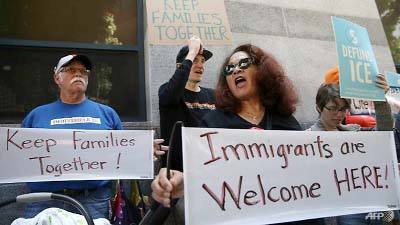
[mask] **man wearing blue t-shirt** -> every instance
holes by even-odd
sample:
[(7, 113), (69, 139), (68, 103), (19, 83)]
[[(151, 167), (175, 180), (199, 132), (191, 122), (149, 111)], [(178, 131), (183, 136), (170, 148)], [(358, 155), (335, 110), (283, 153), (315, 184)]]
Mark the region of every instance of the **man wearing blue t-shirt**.
[[(122, 125), (118, 115), (111, 107), (97, 103), (86, 98), (85, 92), (87, 91), (88, 79), (92, 65), (88, 57), (81, 55), (68, 55), (61, 58), (54, 69), (54, 82), (59, 86), (59, 100), (49, 104), (37, 107), (29, 113), (23, 121), (21, 126), (25, 128), (69, 129), (115, 130), (122, 130)], [(92, 180), (90, 181), (72, 181), (40, 182), (28, 183), (27, 186), (31, 192), (49, 192), (66, 194), (80, 201), (86, 208), (93, 218), (109, 218), (111, 193), (110, 181), (102, 180)], [(46, 208), (55, 207), (62, 208), (76, 212), (73, 208), (69, 208), (62, 203), (50, 201), (28, 204), (25, 209), (25, 218), (33, 217)]]

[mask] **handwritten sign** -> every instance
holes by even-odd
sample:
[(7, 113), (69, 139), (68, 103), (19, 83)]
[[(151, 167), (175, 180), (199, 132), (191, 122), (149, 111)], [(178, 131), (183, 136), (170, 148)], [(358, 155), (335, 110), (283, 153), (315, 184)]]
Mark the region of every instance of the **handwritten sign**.
[(274, 223), (363, 212), (391, 210), (399, 207), (399, 187), (397, 163), (392, 132), (356, 132), (272, 131), (222, 129), (184, 128), (182, 132), (184, 148), (185, 201), (186, 223), (191, 225), (204, 224), (246, 224), (250, 225)]
[(373, 51), (371, 43), (369, 39), (367, 30), (363, 27), (340, 18), (332, 17), (332, 20), (335, 36), (339, 62), (340, 78), (340, 93), (342, 98), (355, 98), (378, 101), (386, 101), (383, 89), (376, 87), (375, 82), (378, 71), (376, 60)]
[(227, 45), (232, 45), (232, 37), (224, 3), (224, 0), (147, 0), (146, 3), (148, 28), (151, 44), (162, 45), (180, 45), (187, 42), (188, 39), (194, 35), (196, 35), (201, 38), (204, 44)]
[(153, 177), (153, 162), (152, 158), (153, 146), (153, 131), (147, 130), (86, 130), (52, 129), (12, 128), (0, 128), (0, 183), (45, 181), (76, 180), (132, 179)]

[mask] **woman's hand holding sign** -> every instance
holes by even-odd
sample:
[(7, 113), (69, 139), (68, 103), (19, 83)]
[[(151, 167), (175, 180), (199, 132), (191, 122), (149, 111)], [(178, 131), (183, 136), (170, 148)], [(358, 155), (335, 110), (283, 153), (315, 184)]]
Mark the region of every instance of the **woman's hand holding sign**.
[(170, 179), (167, 178), (167, 168), (162, 168), (159, 173), (159, 174), (153, 181), (151, 185), (152, 191), (152, 196), (156, 201), (160, 203), (166, 207), (171, 207), (171, 198), (173, 199), (182, 197), (184, 194), (184, 184), (183, 173), (179, 171), (175, 170), (170, 170)]

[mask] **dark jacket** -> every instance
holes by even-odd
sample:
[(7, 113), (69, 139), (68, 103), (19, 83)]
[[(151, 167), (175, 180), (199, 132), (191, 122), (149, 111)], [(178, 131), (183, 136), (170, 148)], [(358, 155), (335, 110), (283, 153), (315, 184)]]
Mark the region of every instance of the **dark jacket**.
[(244, 129), (256, 128), (260, 128), (266, 130), (302, 130), (302, 129), (297, 120), (292, 116), (282, 116), (272, 112), (266, 111), (262, 120), (258, 125), (253, 124), (245, 120), (239, 116), (235, 113), (231, 112), (224, 112), (219, 109), (211, 112), (204, 116), (202, 120), (202, 127), (219, 128)]
[[(200, 92), (195, 92), (185, 89), (186, 84), (188, 80), (192, 64), (191, 60), (184, 60), (179, 68), (177, 68), (174, 74), (169, 81), (160, 86), (158, 94), (159, 94), (160, 126), (161, 132), (161, 136), (165, 141), (165, 145), (170, 145), (169, 140), (175, 122), (180, 121), (187, 127), (199, 127), (200, 119), (208, 112), (215, 109), (215, 101), (214, 92), (212, 89), (201, 87)], [(171, 169), (183, 170), (182, 158), (181, 141), (182, 140), (178, 139), (173, 142), (174, 149), (170, 149), (171, 159)], [(161, 166), (166, 167), (166, 157), (163, 157), (161, 161)]]

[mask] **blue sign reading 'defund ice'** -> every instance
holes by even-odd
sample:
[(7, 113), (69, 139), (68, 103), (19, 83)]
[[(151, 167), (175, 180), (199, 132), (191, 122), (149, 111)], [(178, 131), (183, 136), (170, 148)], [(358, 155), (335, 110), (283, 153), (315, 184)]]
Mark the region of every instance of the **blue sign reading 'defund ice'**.
[(363, 27), (340, 18), (332, 17), (332, 20), (335, 36), (339, 62), (340, 80), (340, 93), (342, 98), (353, 98), (378, 101), (385, 101), (385, 95), (383, 89), (376, 87), (375, 82), (378, 73), (378, 69), (367, 30)]

